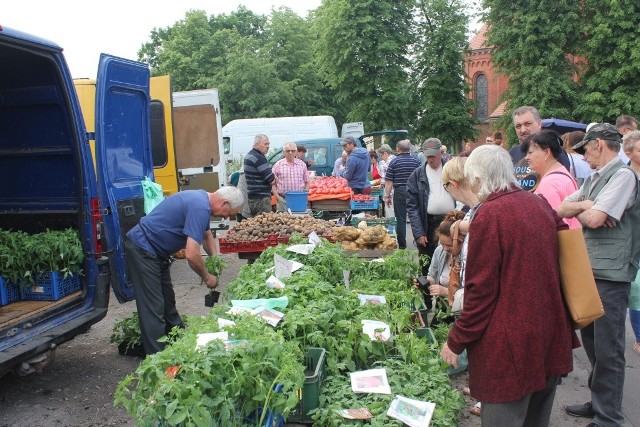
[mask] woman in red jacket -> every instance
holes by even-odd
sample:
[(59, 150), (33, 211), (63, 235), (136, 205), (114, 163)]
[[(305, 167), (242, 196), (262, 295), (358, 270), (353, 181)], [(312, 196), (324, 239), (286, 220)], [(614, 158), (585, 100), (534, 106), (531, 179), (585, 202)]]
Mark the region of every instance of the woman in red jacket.
[(572, 371), (572, 349), (577, 340), (562, 299), (558, 266), (557, 231), (568, 227), (544, 199), (522, 190), (517, 186), (509, 154), (502, 147), (485, 145), (475, 149), (465, 163), (465, 173), (482, 204), (470, 225), (465, 280), (464, 308), (455, 323), (441, 352), (442, 358), (453, 366), (457, 366), (457, 357), (466, 347), (468, 356), (469, 385), (472, 396), (482, 402), (482, 426), (543, 426), (548, 424), (559, 377)]

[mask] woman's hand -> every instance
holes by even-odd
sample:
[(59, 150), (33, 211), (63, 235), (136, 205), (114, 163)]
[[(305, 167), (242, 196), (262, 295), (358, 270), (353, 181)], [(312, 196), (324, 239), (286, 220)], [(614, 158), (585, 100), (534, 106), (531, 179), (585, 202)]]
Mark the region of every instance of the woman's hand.
[(437, 284), (433, 284), (429, 286), (429, 292), (431, 296), (447, 296), (448, 294), (448, 289), (445, 287), (441, 285)]
[(458, 366), (458, 355), (452, 352), (449, 348), (447, 343), (445, 343), (441, 351), (441, 358), (447, 363), (455, 368), (459, 367)]

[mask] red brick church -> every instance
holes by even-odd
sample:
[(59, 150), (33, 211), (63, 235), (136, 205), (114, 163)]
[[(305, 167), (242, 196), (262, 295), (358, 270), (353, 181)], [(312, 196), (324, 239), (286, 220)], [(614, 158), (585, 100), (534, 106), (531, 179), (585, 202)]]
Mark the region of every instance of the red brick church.
[(492, 46), (486, 46), (486, 35), (487, 26), (485, 23), (469, 42), (469, 52), (465, 58), (465, 69), (471, 91), (469, 97), (477, 102), (473, 113), (479, 123), (476, 127), (480, 133), (476, 141), (477, 145), (484, 143), (487, 136), (491, 136), (495, 139), (502, 139), (507, 144), (505, 132), (499, 130), (491, 129), (491, 123), (504, 114), (505, 102), (500, 103), (500, 99), (508, 86), (508, 78), (495, 70), (492, 65)]

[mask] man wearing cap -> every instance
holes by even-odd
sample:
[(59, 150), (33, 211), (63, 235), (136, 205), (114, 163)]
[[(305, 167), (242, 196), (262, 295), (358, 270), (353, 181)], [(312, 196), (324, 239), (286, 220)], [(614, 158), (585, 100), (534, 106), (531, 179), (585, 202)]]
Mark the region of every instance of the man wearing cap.
[(566, 407), (566, 412), (573, 416), (595, 418), (589, 426), (618, 426), (623, 424), (622, 401), (625, 371), (625, 322), (631, 282), (636, 276), (640, 238), (637, 224), (640, 205), (637, 200), (637, 177), (618, 157), (621, 136), (615, 126), (604, 122), (591, 127), (582, 141), (571, 148), (582, 155), (594, 171), (585, 181), (581, 188), (566, 198), (558, 208), (558, 214), (565, 218), (576, 217), (582, 225), (594, 277), (604, 307), (605, 315), (581, 330), (582, 342), (592, 368), (588, 384), (591, 391), (591, 402)]
[[(422, 264), (422, 275), (427, 276), (431, 258), (438, 244), (436, 236), (436, 230), (444, 218), (445, 214), (455, 208), (455, 201), (444, 187), (441, 179), (443, 163), (440, 150), (441, 142), (438, 138), (429, 138), (421, 145), (426, 160), (425, 164), (420, 166), (412, 173), (407, 182), (407, 212), (418, 251), (420, 255), (428, 255), (430, 260)], [(426, 296), (427, 308), (431, 308), (431, 296)]]
[(407, 181), (409, 177), (420, 165), (419, 160), (410, 154), (411, 148), (411, 144), (409, 140), (402, 140), (397, 143), (396, 147), (398, 154), (389, 164), (385, 172), (385, 180), (384, 201), (386, 206), (391, 206), (391, 196), (393, 191), (393, 208), (397, 223), (396, 229), (398, 245), (400, 249), (406, 249), (407, 198)]
[[(381, 183), (383, 191), (384, 193), (385, 189), (385, 185), (386, 181), (385, 179), (387, 170), (390, 163), (396, 156), (393, 154), (393, 150), (391, 148), (388, 144), (382, 144), (377, 151), (377, 152), (381, 159), (378, 163), (378, 170), (381, 177)], [(385, 218), (391, 218), (395, 216), (393, 205), (393, 198), (394, 194), (392, 189), (390, 195), (390, 200), (383, 200), (385, 213)], [(406, 212), (405, 214), (405, 225), (406, 223)]]
[(370, 156), (368, 151), (364, 148), (357, 146), (355, 138), (351, 136), (346, 136), (341, 142), (344, 151), (348, 152), (348, 158), (346, 167), (339, 175), (347, 179), (347, 184), (355, 194), (369, 194), (372, 192), (371, 185), (368, 179), (368, 172), (370, 168)]

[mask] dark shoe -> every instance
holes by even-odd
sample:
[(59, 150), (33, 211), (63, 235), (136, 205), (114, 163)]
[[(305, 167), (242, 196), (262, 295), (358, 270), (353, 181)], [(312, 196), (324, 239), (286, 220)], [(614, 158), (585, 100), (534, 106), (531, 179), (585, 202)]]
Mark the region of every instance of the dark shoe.
[(593, 422), (588, 425), (585, 427), (599, 427), (599, 425)]
[[(593, 418), (595, 415), (594, 410), (593, 412), (591, 401), (581, 405), (580, 404), (576, 405), (569, 405), (565, 407), (566, 413), (572, 416), (578, 417)], [(588, 427), (594, 427), (590, 425), (592, 424), (598, 426), (592, 422)]]

